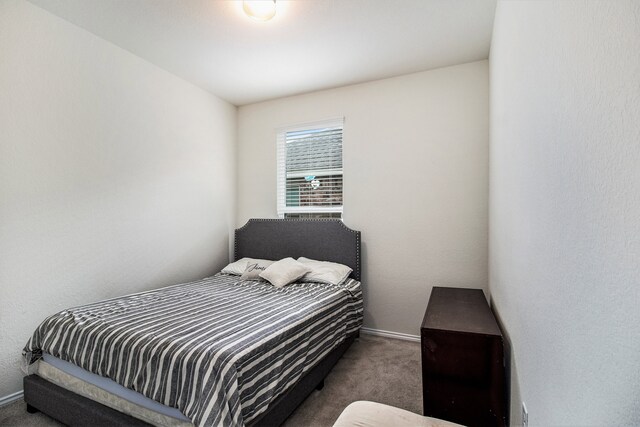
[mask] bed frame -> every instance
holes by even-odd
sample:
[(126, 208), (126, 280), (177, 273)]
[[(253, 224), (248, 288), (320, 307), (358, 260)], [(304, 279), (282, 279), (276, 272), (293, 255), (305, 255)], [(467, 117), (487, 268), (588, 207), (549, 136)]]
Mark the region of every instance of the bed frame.
[[(251, 219), (242, 227), (235, 231), (234, 260), (246, 257), (267, 259), (296, 258), (303, 256), (309, 258), (336, 262), (347, 265), (353, 269), (350, 277), (361, 281), (360, 232), (348, 228), (339, 219)], [(145, 422), (62, 388), (36, 375), (24, 376), (24, 398), (29, 413), (40, 411), (65, 424), (72, 426), (112, 426), (116, 425), (139, 426), (149, 426)], [(252, 426), (277, 426), (283, 423), (314, 389), (320, 390), (324, 385), (324, 378), (352, 343), (359, 333), (350, 336), (315, 366), (292, 388), (273, 402), (268, 410), (250, 424)]]

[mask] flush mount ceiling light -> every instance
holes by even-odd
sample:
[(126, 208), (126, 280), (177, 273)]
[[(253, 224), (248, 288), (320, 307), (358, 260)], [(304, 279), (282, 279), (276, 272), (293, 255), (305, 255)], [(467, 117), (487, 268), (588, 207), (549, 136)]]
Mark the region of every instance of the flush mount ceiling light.
[(275, 16), (276, 10), (276, 0), (243, 0), (243, 9), (246, 14), (250, 17), (257, 20), (264, 21), (269, 20)]

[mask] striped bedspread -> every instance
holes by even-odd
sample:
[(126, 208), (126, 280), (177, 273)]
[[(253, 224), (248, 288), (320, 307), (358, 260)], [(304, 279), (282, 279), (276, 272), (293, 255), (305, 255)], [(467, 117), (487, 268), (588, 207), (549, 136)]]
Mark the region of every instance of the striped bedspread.
[(362, 295), (359, 281), (351, 280), (340, 286), (312, 283), (294, 284), (278, 289), (266, 282), (240, 281), (237, 276), (219, 274), (202, 280), (131, 295), (65, 310), (46, 319), (37, 329), (23, 351), (27, 363), (34, 363), (45, 352), (115, 381), (165, 405), (177, 408), (199, 426), (240, 426), (250, 421), (266, 410), (270, 402), (291, 386), (362, 323)]

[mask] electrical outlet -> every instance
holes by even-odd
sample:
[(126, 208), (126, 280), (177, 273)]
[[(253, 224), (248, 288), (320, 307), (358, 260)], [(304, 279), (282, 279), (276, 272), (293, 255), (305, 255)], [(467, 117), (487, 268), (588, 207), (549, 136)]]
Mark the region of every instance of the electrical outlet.
[(528, 427), (528, 412), (526, 406), (524, 402), (522, 402), (522, 426), (524, 427)]

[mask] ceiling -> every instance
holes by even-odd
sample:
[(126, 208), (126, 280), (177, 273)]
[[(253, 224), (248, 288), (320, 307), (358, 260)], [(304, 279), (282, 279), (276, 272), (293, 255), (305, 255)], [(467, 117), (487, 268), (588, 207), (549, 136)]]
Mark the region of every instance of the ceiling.
[(236, 105), (242, 105), (280, 97), (363, 82), (488, 58), (496, 0), (301, 0), (295, 1), (277, 0), (277, 14), (271, 21), (259, 22), (248, 18), (242, 11), (240, 0), (29, 0), (35, 4), (195, 84)]

